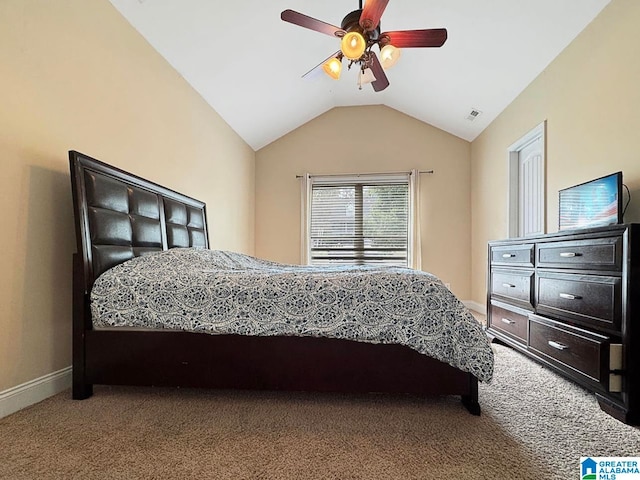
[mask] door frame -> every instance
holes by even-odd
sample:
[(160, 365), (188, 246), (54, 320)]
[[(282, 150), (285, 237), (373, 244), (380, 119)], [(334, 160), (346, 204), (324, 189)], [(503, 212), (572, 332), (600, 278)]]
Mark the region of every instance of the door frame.
[(542, 193), (542, 227), (541, 231), (536, 233), (542, 234), (546, 233), (546, 124), (546, 120), (544, 120), (507, 148), (508, 174), (508, 216), (507, 221), (508, 233), (508, 238), (519, 237), (519, 152), (527, 145), (536, 138), (540, 136), (542, 143), (541, 153), (542, 159), (543, 180)]

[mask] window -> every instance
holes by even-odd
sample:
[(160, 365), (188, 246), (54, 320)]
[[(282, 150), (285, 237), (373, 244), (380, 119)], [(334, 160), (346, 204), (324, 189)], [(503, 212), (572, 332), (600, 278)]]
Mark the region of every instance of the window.
[(309, 177), (310, 187), (308, 201), (308, 263), (312, 265), (334, 265), (338, 264), (410, 266), (411, 210), (409, 174), (387, 175), (339, 177)]

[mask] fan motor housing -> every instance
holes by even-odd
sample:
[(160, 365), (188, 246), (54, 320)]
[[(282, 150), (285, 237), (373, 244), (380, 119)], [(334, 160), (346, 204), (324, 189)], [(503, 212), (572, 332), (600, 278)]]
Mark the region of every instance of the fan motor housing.
[(349, 32), (355, 31), (363, 35), (368, 41), (372, 41), (374, 42), (378, 40), (380, 33), (380, 24), (373, 30), (365, 32), (363, 28), (360, 25), (359, 21), (362, 13), (361, 9), (350, 12), (344, 18), (341, 24), (341, 28), (346, 31)]

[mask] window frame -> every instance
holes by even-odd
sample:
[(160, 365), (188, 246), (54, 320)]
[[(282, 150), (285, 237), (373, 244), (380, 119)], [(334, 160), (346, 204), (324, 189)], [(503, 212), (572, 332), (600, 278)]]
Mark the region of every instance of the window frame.
[[(312, 204), (313, 198), (312, 194), (314, 186), (334, 186), (359, 184), (364, 186), (373, 185), (388, 185), (399, 184), (406, 185), (408, 193), (407, 200), (407, 231), (406, 266), (412, 268), (419, 268), (419, 259), (416, 263), (416, 257), (420, 256), (415, 252), (416, 242), (416, 211), (417, 185), (415, 179), (418, 171), (375, 174), (315, 175), (305, 174), (303, 178), (301, 221), (302, 230), (301, 255), (303, 265), (319, 265), (312, 262), (311, 220)], [(353, 261), (353, 265), (363, 264)], [(336, 264), (344, 265), (344, 263), (336, 262)]]

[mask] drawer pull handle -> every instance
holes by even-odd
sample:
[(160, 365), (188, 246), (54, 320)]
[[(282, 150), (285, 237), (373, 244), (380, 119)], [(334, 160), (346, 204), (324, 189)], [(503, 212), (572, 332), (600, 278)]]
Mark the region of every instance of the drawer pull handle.
[(562, 351), (567, 349), (569, 348), (568, 346), (558, 342), (553, 341), (549, 340), (551, 341), (548, 341), (548, 345), (554, 348)]
[(502, 286), (506, 288), (514, 288), (517, 286), (512, 284), (507, 283), (503, 283)]
[(565, 293), (560, 293), (559, 296), (560, 298), (572, 300), (580, 300), (582, 297), (578, 295), (576, 295)]
[(567, 258), (569, 258), (581, 256), (581, 254), (576, 252), (561, 252), (560, 255), (560, 257)]
[(516, 323), (515, 321), (507, 318), (502, 317), (501, 320), (503, 323), (511, 325)]
[(501, 257), (506, 258), (512, 258), (516, 257), (516, 255), (511, 253), (506, 253), (501, 255), (503, 256)]

